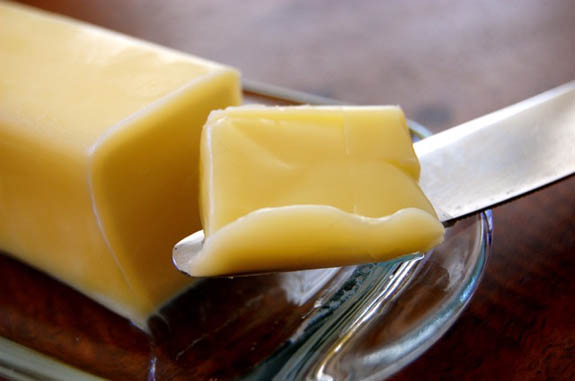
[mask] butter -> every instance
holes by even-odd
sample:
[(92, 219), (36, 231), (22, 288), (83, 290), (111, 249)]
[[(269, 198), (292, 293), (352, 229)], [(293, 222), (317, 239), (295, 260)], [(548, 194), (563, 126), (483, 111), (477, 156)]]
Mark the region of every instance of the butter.
[(201, 210), (205, 241), (198, 253), (189, 257), (182, 269), (194, 276), (206, 276), (339, 266), (387, 260), (401, 255), (430, 249), (442, 240), (444, 230), (431, 204), (418, 186), (419, 164), (413, 148), (403, 112), (397, 107), (313, 107), (309, 106), (287, 107), (243, 106), (212, 112), (203, 130), (201, 145)]
[(61, 17), (10, 3), (0, 2), (0, 239), (0, 249), (54, 276), (143, 327), (147, 318), (158, 306), (190, 284), (191, 279), (179, 273), (171, 264), (171, 250), (174, 244), (189, 232), (201, 228), (197, 202), (199, 145), (201, 128), (211, 110), (239, 104), (241, 100), (238, 72), (224, 66)]

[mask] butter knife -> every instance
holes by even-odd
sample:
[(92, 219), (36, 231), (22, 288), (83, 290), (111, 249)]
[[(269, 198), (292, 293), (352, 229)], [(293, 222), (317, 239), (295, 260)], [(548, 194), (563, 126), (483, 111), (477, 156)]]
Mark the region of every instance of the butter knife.
[[(444, 131), (415, 143), (414, 147), (421, 164), (420, 185), (434, 206), (441, 221), (447, 224), (459, 218), (484, 210), (552, 183), (575, 173), (575, 82), (570, 82), (536, 96)], [(189, 258), (201, 250), (204, 238), (203, 231), (198, 231), (177, 243), (173, 252), (173, 261), (177, 268), (185, 272)], [(300, 104), (300, 93), (268, 86), (262, 89), (256, 83), (247, 86), (247, 92), (259, 93)], [(305, 96), (305, 103), (316, 103), (314, 96)], [(331, 103), (319, 98), (320, 104)]]

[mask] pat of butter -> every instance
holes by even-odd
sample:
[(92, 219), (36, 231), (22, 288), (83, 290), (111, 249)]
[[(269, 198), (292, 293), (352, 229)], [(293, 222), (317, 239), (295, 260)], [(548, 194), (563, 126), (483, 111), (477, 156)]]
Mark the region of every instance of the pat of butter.
[(444, 230), (427, 198), (418, 186), (419, 164), (413, 148), (403, 112), (397, 107), (310, 107), (271, 107), (249, 106), (211, 112), (203, 131), (201, 150), (201, 203), (202, 221), (206, 238), (200, 252), (190, 257), (183, 270), (195, 276), (205, 276), (338, 266), (386, 260), (404, 254), (428, 250), (442, 240)]
[(158, 306), (190, 284), (191, 280), (177, 271), (171, 263), (171, 250), (174, 244), (191, 230), (201, 229), (197, 202), (199, 145), (201, 128), (211, 110), (239, 104), (241, 100), (238, 72), (227, 67), (54, 15), (9, 3), (0, 3), (0, 249), (60, 279), (141, 326)]

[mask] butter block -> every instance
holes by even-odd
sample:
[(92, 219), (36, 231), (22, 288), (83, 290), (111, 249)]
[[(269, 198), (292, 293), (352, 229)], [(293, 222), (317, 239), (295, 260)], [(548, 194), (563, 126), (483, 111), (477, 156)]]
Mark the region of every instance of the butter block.
[(231, 68), (48, 13), (5, 2), (0, 2), (0, 181), (0, 249), (54, 276), (143, 327), (146, 319), (161, 304), (189, 285), (192, 280), (177, 271), (170, 262), (173, 244), (190, 232), (201, 228), (198, 206), (198, 165), (201, 128), (211, 110), (239, 104), (241, 97), (238, 73)]
[(441, 241), (444, 230), (431, 204), (418, 186), (420, 168), (412, 144), (404, 115), (400, 108), (388, 106), (342, 107), (280, 107), (242, 106), (212, 112), (203, 130), (201, 148), (201, 210), (205, 241), (199, 253), (190, 257), (183, 269), (194, 276), (205, 276), (338, 266), (386, 260), (400, 255), (429, 249)]

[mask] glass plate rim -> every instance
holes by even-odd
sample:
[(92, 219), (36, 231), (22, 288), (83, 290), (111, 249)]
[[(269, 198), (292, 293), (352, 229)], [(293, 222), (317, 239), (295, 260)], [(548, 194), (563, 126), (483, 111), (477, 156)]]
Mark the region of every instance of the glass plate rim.
[[(71, 366), (63, 362), (21, 345), (0, 336), (0, 375), (9, 376), (15, 379), (42, 379), (46, 377), (54, 377), (64, 380), (99, 380), (100, 378), (86, 371)], [(414, 351), (407, 356), (390, 371), (381, 372), (373, 375), (370, 379), (379, 379), (387, 377), (395, 373), (416, 359), (440, 338), (453, 324), (466, 306), (477, 287), (486, 264), (492, 233), (492, 216), (489, 210), (473, 216), (482, 227), (482, 250), (473, 270), (473, 276), (468, 280), (468, 284), (463, 288), (468, 295), (463, 302), (448, 310), (453, 311), (430, 339), (416, 351)], [(341, 102), (300, 92), (260, 83), (244, 80), (244, 93), (270, 99), (279, 100), (289, 104), (342, 104)], [(270, 368), (270, 364), (276, 364), (278, 359), (285, 359), (285, 354), (293, 354), (293, 350), (286, 351), (285, 343), (249, 373), (241, 378), (246, 379), (254, 379), (264, 374), (274, 377), (278, 370), (275, 365)], [(351, 280), (356, 280), (359, 275), (365, 276), (367, 271), (372, 273), (382, 268), (380, 263), (357, 266), (348, 280), (343, 284), (342, 288)], [(430, 132), (420, 124), (410, 120), (408, 124), (413, 135), (418, 139), (429, 136)], [(308, 326), (309, 336), (318, 329), (317, 325), (330, 318), (331, 314), (330, 312)], [(400, 264), (415, 256), (409, 256), (397, 260), (384, 262), (385, 267), (391, 264)], [(347, 298), (336, 303), (337, 307), (332, 309), (332, 314)], [(33, 364), (40, 366), (45, 370), (42, 374), (38, 373), (38, 367)], [(300, 339), (302, 343), (310, 337), (302, 335)], [(273, 367), (276, 371), (270, 374)], [(14, 361), (15, 354), (18, 361)]]

